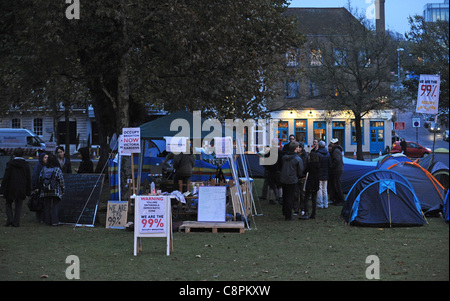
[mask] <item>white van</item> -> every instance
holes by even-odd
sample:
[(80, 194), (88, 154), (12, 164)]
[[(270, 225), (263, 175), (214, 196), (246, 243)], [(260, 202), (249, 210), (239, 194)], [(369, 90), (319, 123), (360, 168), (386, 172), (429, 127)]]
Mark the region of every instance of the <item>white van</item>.
[(36, 153), (40, 151), (44, 151), (46, 148), (45, 144), (42, 139), (32, 132), (26, 129), (0, 128), (0, 155), (12, 155), (16, 148), (22, 148), (24, 151), (24, 155), (29, 156), (36, 156)]

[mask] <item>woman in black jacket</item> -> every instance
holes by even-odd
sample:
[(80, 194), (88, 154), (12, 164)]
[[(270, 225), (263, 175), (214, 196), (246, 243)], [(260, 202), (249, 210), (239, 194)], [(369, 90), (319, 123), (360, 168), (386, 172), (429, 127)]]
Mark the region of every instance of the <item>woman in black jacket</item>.
[(80, 163), (79, 168), (77, 171), (77, 173), (92, 173), (94, 172), (93, 167), (93, 163), (91, 159), (90, 158), (89, 148), (87, 147), (83, 147), (78, 150), (79, 154), (80, 157), (82, 161)]

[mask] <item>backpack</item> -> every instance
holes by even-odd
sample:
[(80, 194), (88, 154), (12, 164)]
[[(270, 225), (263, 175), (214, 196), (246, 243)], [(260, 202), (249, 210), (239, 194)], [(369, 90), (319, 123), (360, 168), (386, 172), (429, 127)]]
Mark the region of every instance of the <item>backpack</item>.
[(42, 189), (44, 193), (53, 192), (55, 189), (57, 185), (56, 176), (56, 172), (55, 168), (43, 168), (42, 173)]

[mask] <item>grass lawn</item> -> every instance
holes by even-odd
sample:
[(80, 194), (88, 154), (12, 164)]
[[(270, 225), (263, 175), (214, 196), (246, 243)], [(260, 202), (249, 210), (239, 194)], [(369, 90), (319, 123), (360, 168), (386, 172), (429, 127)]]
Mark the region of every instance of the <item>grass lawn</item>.
[[(39, 281), (66, 280), (67, 258), (71, 254), (80, 258), (80, 280), (112, 280), (231, 281), (243, 281), (358, 280), (366, 280), (366, 270), (369, 266), (365, 259), (370, 255), (377, 255), (380, 261), (380, 279), (385, 281), (406, 280), (434, 280), (449, 281), (449, 226), (440, 218), (429, 218), (427, 226), (406, 228), (366, 228), (346, 226), (339, 217), (341, 208), (332, 206), (327, 209), (320, 209), (315, 220), (285, 222), (281, 212), (281, 205), (268, 205), (268, 201), (261, 201), (256, 206), (263, 215), (251, 218), (251, 229), (242, 234), (220, 232), (216, 234), (205, 232), (186, 233), (174, 232), (174, 252), (166, 257), (165, 238), (142, 238), (143, 252), (133, 257), (133, 232), (124, 230), (112, 230), (104, 228), (106, 212), (100, 209), (99, 222), (94, 228), (76, 228), (66, 225), (55, 228), (34, 223), (34, 213), (30, 212), (25, 204), (22, 212), (21, 227), (16, 228), (0, 226), (0, 280), (35, 280)], [(0, 220), (2, 225), (6, 217), (3, 198), (0, 207)], [(108, 195), (104, 192), (100, 208), (104, 207)]]

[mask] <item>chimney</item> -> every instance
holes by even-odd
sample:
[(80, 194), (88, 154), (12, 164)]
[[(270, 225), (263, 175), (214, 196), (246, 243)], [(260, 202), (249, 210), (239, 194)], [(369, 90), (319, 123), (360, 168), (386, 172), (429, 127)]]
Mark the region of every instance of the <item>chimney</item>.
[(376, 32), (379, 33), (384, 33), (385, 31), (385, 0), (375, 0), (376, 14)]

